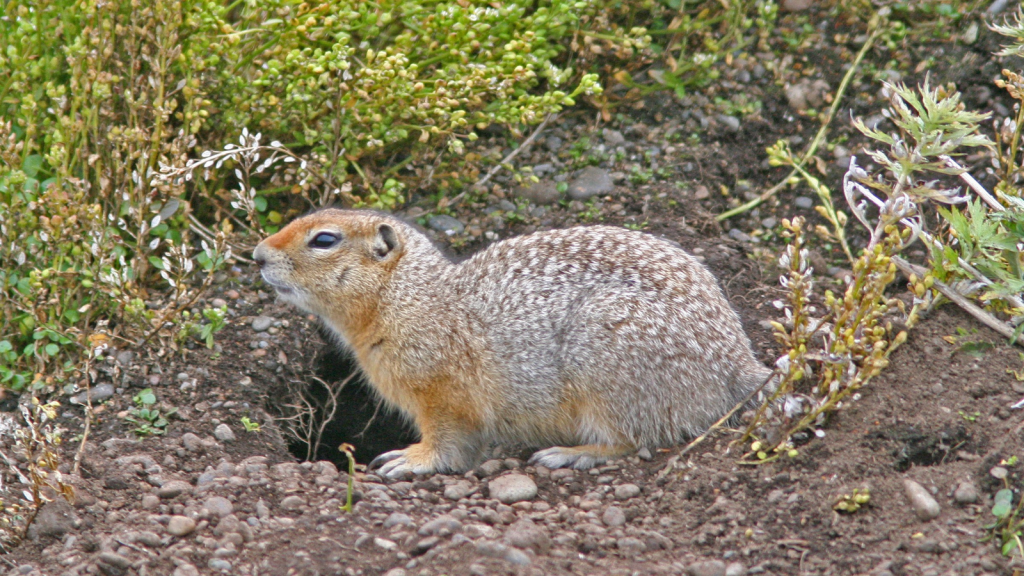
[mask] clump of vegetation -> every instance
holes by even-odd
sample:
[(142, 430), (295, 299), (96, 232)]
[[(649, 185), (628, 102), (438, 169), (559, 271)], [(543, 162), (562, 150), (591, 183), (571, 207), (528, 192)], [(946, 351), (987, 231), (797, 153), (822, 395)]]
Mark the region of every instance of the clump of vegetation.
[(157, 405), (157, 398), (152, 388), (145, 388), (133, 397), (135, 407), (131, 409), (129, 415), (124, 419), (135, 426), (134, 432), (138, 437), (143, 438), (156, 435), (162, 435), (166, 433), (169, 423), (168, 418), (177, 412), (176, 408), (163, 411)]
[[(822, 309), (811, 301), (815, 296), (802, 218), (782, 222), (789, 244), (779, 263), (785, 273), (781, 280), (788, 293), (787, 302), (778, 302), (786, 321), (774, 323), (776, 336), (786, 352), (776, 364), (784, 376), (770, 402), (758, 409), (743, 438), (756, 437), (747, 456), (756, 462), (770, 461), (783, 454), (796, 455), (795, 444), (887, 365), (889, 355), (905, 340), (920, 311), (944, 297), (954, 300), (1008, 337), (1015, 336), (1011, 324), (1024, 325), (1024, 304), (1020, 302), (1021, 272), (1021, 189), (1014, 184), (1018, 174), (1016, 152), (1021, 135), (1015, 123), (1003, 124), (1014, 137), (1006, 138), (997, 165), (1016, 167), (1006, 170), (994, 196), (986, 190), (953, 158), (966, 148), (995, 146), (979, 129), (988, 115), (966, 110), (953, 86), (931, 87), (927, 81), (917, 92), (901, 84), (884, 84), (890, 106), (883, 113), (896, 128), (890, 133), (854, 122), (859, 130), (882, 147), (867, 153), (880, 168), (869, 173), (852, 159), (842, 184), (847, 207), (842, 211), (833, 203), (831, 191), (799, 165), (782, 142), (768, 150), (774, 165), (791, 165), (822, 199), (817, 211), (832, 227), (817, 227), (818, 235), (842, 245), (851, 261), (852, 274), (841, 295), (825, 290)], [(867, 244), (855, 258), (843, 231), (850, 213), (868, 232)], [(899, 257), (900, 252), (920, 238), (929, 250), (929, 267), (916, 266)], [(908, 279), (910, 305), (887, 292), (899, 269)], [(932, 206), (943, 217), (937, 230), (925, 231), (922, 212)], [(1006, 74), (1012, 94), (1021, 94), (1013, 75)], [(988, 312), (969, 305), (968, 297), (977, 297)], [(1014, 33), (1024, 38), (1024, 29), (1018, 16)], [(966, 184), (966, 190), (949, 182), (956, 177)]]
[(990, 474), (997, 480), (1003, 483), (1003, 487), (995, 494), (991, 512), (997, 521), (985, 527), (989, 532), (985, 540), (995, 540), (1000, 547), (1001, 552), (1006, 556), (1016, 554), (1024, 558), (1024, 513), (1024, 498), (1017, 498), (1017, 504), (1014, 505), (1014, 489), (1009, 478), (1010, 474), (1007, 468), (1015, 466), (1018, 462), (1017, 456), (1011, 456), (990, 470)]
[[(6, 465), (7, 473), (16, 480), (17, 484), (3, 484), (0, 488), (0, 543), (15, 544), (24, 539), (32, 522), (43, 506), (57, 498), (62, 498), (74, 503), (74, 488), (66, 483), (59, 469), (63, 430), (53, 424), (60, 405), (57, 401), (45, 403), (33, 396), (19, 406), (24, 424), (19, 424), (11, 415), (0, 419), (0, 456)], [(14, 454), (8, 455), (9, 449)]]

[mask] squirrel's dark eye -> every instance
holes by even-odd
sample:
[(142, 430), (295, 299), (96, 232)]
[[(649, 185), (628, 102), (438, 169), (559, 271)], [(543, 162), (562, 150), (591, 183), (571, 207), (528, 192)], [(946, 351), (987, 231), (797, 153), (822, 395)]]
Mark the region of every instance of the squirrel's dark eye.
[(336, 235), (331, 233), (321, 232), (312, 238), (309, 242), (309, 247), (313, 248), (324, 249), (332, 247), (339, 242), (340, 238)]

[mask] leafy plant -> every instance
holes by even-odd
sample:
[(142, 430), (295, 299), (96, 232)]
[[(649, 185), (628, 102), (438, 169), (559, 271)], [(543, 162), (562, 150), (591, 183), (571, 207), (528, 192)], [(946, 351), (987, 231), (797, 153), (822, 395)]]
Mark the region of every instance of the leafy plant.
[(854, 488), (851, 494), (847, 494), (841, 495), (833, 506), (834, 510), (847, 513), (854, 513), (870, 502), (870, 488)]
[(985, 540), (996, 540), (1003, 555), (1010, 556), (1015, 552), (1024, 558), (1024, 513), (1024, 499), (1019, 498), (1014, 506), (1014, 490), (1010, 483), (1008, 467), (1014, 466), (1018, 460), (1016, 456), (1000, 461), (1000, 465), (992, 468), (990, 474), (998, 480), (1002, 481), (1004, 487), (995, 494), (993, 506), (990, 513), (997, 519), (994, 523), (985, 526), (989, 533)]
[(347, 512), (351, 512), (353, 504), (355, 469), (355, 460), (354, 455), (355, 447), (348, 443), (344, 443), (339, 446), (339, 450), (345, 455), (348, 462), (348, 475), (346, 493), (346, 502), (341, 506), (341, 510)]
[(261, 428), (260, 423), (252, 420), (247, 416), (243, 416), (240, 420), (243, 425), (244, 429), (248, 432), (260, 432)]
[[(37, 397), (33, 396), (20, 404), (20, 411), (24, 424), (20, 425), (9, 415), (0, 420), (0, 456), (6, 464), (8, 473), (13, 476), (21, 487), (20, 494), (16, 493), (14, 485), (0, 484), (0, 539), (13, 545), (24, 539), (30, 526), (43, 506), (57, 497), (63, 497), (69, 502), (74, 502), (74, 488), (64, 481), (60, 468), (60, 448), (62, 441), (63, 430), (53, 424), (60, 406), (59, 402), (42, 403)], [(18, 452), (23, 464), (19, 465), (7, 454), (8, 448)]]
[(162, 435), (166, 433), (166, 429), (169, 424), (167, 418), (177, 412), (176, 407), (164, 413), (156, 406), (157, 402), (156, 396), (151, 388), (145, 388), (133, 397), (135, 407), (131, 409), (130, 414), (124, 419), (135, 425), (134, 433), (141, 438), (156, 435)]

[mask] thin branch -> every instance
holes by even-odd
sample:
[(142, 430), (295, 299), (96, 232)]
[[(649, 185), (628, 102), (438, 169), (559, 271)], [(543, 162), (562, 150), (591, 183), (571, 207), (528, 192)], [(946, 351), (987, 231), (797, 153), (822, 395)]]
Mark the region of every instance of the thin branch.
[[(873, 25), (873, 29), (841, 82), (825, 120), (807, 150), (796, 165), (802, 168), (815, 153), (823, 141), (827, 130), (835, 116), (844, 94), (866, 54), (883, 28), (876, 21)], [(715, 220), (720, 222), (737, 215), (747, 212), (760, 205), (773, 196), (787, 184), (798, 173), (795, 167), (786, 177), (756, 198), (740, 206), (717, 215)]]
[[(963, 296), (953, 288), (935, 279), (933, 287), (944, 296), (959, 306), (985, 325), (996, 331), (1008, 339), (1013, 340), (1014, 330), (1007, 324), (1002, 322)], [(912, 273), (922, 277), (929, 272), (924, 268), (910, 263), (894, 255), (891, 259), (901, 271), (908, 275)], [(1017, 339), (1016, 344), (1024, 347), (1024, 339)]]
[(963, 167), (956, 162), (953, 158), (945, 155), (939, 157), (951, 168), (958, 170), (960, 178), (964, 180), (968, 185), (974, 191), (993, 209), (997, 211), (1003, 211), (1004, 207)]
[(489, 181), (504, 165), (508, 164), (521, 152), (529, 148), (544, 129), (550, 121), (557, 119), (559, 114), (555, 113), (551, 113), (541, 122), (530, 136), (525, 140), (514, 150), (489, 170), (487, 174), (480, 179), (473, 185), (446, 202), (442, 207), (454, 205), (464, 197), (468, 190), (481, 187)]

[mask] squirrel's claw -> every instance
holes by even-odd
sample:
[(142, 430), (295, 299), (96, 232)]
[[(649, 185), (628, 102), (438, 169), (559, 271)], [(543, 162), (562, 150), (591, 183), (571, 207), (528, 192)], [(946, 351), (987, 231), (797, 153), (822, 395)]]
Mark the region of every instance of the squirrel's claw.
[(389, 479), (398, 479), (407, 478), (417, 474), (429, 474), (434, 472), (434, 468), (428, 465), (421, 464), (417, 464), (414, 457), (410, 453), (411, 447), (406, 449), (387, 452), (376, 457), (370, 464), (368, 468), (372, 470), (379, 467), (378, 474)]
[(369, 470), (373, 470), (382, 467), (387, 463), (402, 457), (404, 453), (404, 450), (393, 450), (379, 455), (370, 462), (367, 468)]

